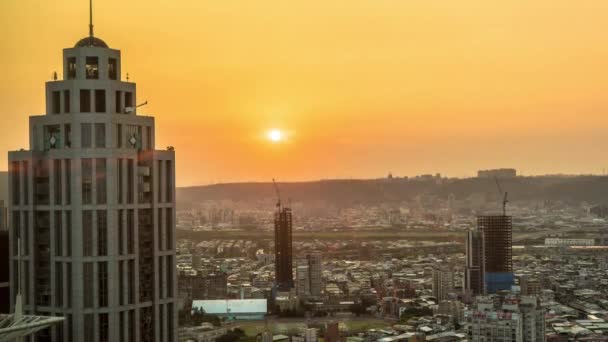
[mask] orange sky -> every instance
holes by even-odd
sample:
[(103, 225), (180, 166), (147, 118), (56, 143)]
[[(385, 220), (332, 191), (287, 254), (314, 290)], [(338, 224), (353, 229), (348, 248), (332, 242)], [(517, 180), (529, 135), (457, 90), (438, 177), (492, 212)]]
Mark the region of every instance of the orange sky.
[[(95, 33), (113, 48), (122, 49), (123, 68), (138, 85), (138, 101), (148, 100), (150, 104), (139, 111), (157, 118), (157, 147), (176, 146), (178, 185), (277, 178), (281, 180), (384, 176), (390, 171), (399, 176), (438, 172), (452, 176), (470, 176), (480, 168), (515, 167), (527, 174), (556, 173), (598, 173), (608, 165), (604, 155), (608, 148), (608, 0), (533, 0), (494, 1), (480, 0), (301, 0), (99, 0), (95, 2)], [(0, 83), (0, 169), (6, 169), (6, 151), (27, 147), (27, 116), (44, 111), (44, 82), (61, 69), (61, 51), (87, 34), (88, 0), (5, 0), (0, 2), (0, 64), (4, 81)], [(271, 145), (264, 134), (273, 127), (288, 131), (288, 142)]]

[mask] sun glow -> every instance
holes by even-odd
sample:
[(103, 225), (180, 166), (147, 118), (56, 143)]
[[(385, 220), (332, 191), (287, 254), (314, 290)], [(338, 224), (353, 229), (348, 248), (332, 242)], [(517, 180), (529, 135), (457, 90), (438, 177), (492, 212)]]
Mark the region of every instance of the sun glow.
[(284, 138), (282, 131), (281, 131), (277, 129), (271, 129), (267, 134), (268, 139), (273, 142), (279, 142), (283, 140)]

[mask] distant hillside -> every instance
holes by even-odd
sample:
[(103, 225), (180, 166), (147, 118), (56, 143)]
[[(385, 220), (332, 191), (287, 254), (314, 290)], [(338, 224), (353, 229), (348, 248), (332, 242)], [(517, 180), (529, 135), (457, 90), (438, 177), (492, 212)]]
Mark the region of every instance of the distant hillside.
[[(472, 195), (482, 194), (491, 199), (498, 196), (494, 179), (474, 178), (466, 179), (444, 179), (439, 182), (432, 180), (381, 179), (375, 180), (328, 180), (309, 182), (279, 183), (284, 198), (291, 198), (295, 201), (304, 202), (323, 200), (339, 206), (407, 201), (421, 194), (434, 195), (440, 198), (446, 198), (452, 193), (456, 199), (465, 199)], [(525, 200), (558, 200), (574, 203), (586, 202), (593, 203), (608, 203), (608, 177), (600, 176), (539, 176), (537, 177), (520, 177), (500, 180), (502, 188), (509, 193), (509, 197), (512, 201)], [(201, 201), (210, 200), (257, 201), (276, 197), (272, 183), (230, 183), (195, 187), (177, 188), (177, 200), (182, 207)]]

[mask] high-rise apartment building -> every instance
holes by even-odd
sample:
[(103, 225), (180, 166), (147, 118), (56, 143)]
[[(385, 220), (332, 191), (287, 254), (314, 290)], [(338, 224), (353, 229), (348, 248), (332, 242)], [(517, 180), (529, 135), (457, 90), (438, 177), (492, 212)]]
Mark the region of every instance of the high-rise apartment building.
[(477, 219), (477, 227), (479, 232), (483, 233), (484, 267), (485, 292), (489, 294), (495, 293), (500, 290), (510, 290), (514, 282), (514, 276), (512, 270), (512, 217), (505, 215), (493, 215), (491, 216), (479, 216)]
[(321, 297), (323, 285), (322, 278), (322, 256), (320, 252), (313, 252), (305, 255), (298, 263), (296, 270), (296, 284), (297, 295), (300, 297)]
[(155, 150), (155, 123), (153, 117), (137, 115), (136, 84), (122, 78), (121, 51), (111, 48), (102, 40), (94, 36), (91, 23), (89, 35), (63, 51), (63, 79), (46, 82), (46, 114), (29, 117), (29, 149), (9, 152), (9, 212), (11, 216), (10, 243), (11, 267), (11, 298), (15, 298), (17, 282), (18, 242), (22, 247), (22, 293), (26, 313), (65, 317), (64, 324), (38, 333), (38, 341), (176, 341), (177, 323), (174, 226), (175, 222), (175, 166), (173, 150)]
[(445, 300), (449, 298), (449, 294), (454, 291), (454, 273), (448, 270), (434, 269), (432, 277), (432, 285), (433, 295), (438, 301)]
[(485, 255), (483, 234), (480, 230), (467, 231), (466, 246), (466, 262), (464, 275), (465, 277), (465, 289), (474, 296), (481, 295), (484, 293), (484, 271)]
[(275, 230), (275, 281), (278, 291), (288, 291), (294, 287), (293, 272), (292, 235), (292, 213), (290, 208), (286, 208), (279, 205), (275, 214), (274, 222)]

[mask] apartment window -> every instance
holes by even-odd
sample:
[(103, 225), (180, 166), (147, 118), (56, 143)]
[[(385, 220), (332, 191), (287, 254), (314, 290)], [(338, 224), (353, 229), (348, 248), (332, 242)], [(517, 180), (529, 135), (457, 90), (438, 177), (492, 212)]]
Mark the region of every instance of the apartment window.
[(108, 75), (109, 79), (114, 80), (118, 79), (117, 78), (117, 60), (114, 58), (109, 58), (108, 63)]
[(101, 89), (97, 89), (96, 91), (95, 89), (95, 112), (100, 113), (102, 113), (106, 112), (106, 107), (105, 90)]
[(91, 112), (91, 91), (88, 89), (81, 89), (80, 92), (80, 112), (84, 113), (88, 113)]
[(91, 314), (85, 314), (84, 317), (84, 340), (87, 341), (95, 341), (94, 326), (95, 314), (89, 313)]
[(115, 94), (115, 112), (117, 113), (121, 113), (123, 112), (122, 105), (122, 92), (120, 91), (116, 91)]
[(148, 149), (152, 149), (152, 131), (151, 127), (147, 126), (146, 129), (146, 148)]
[(53, 91), (52, 94), (52, 112), (53, 114), (57, 114), (61, 113), (61, 95), (60, 91)]
[(95, 163), (96, 165), (96, 170), (95, 174), (96, 178), (96, 196), (97, 204), (105, 204), (107, 199), (107, 183), (106, 178), (107, 180), (106, 171), (106, 159), (102, 158), (97, 158)]
[(167, 272), (167, 287), (166, 285), (167, 291), (167, 296), (169, 297), (173, 297), (173, 266), (172, 268), (173, 262), (173, 256), (169, 255), (167, 257), (167, 264), (166, 262), (167, 268), (166, 266)]
[(91, 148), (92, 146), (92, 127), (90, 123), (81, 123), (81, 147), (84, 148)]
[(118, 239), (118, 254), (120, 255), (124, 255), (124, 210), (118, 210), (117, 213), (117, 217)]
[(124, 93), (125, 97), (125, 107), (129, 107), (133, 108), (133, 99), (132, 92), (126, 92)]
[(62, 222), (62, 212), (60, 211), (55, 211), (54, 218), (54, 225), (55, 241), (54, 245), (55, 251), (55, 256), (62, 256), (63, 254), (63, 234), (62, 229), (63, 231)]
[(116, 147), (118, 148), (122, 148), (122, 126), (121, 124), (117, 124), (116, 127)]
[(123, 167), (124, 169), (124, 163), (122, 158), (118, 158), (117, 161), (117, 174), (118, 172), (117, 179), (118, 183), (117, 196), (117, 200), (119, 204), (122, 204), (123, 200), (123, 180), (124, 172)]
[(135, 243), (134, 238), (134, 229), (135, 231), (134, 222), (134, 210), (130, 208), (127, 212), (127, 223), (126, 227), (127, 233), (127, 253), (130, 254), (134, 254), (134, 247)]
[(99, 61), (98, 57), (86, 57), (86, 62), (85, 66), (86, 76), (87, 79), (98, 79), (99, 77)]
[(71, 256), (72, 246), (72, 228), (71, 224), (72, 220), (71, 215), (71, 211), (66, 211), (65, 214), (65, 232), (66, 238), (65, 236), (66, 246), (66, 256)]
[(87, 210), (82, 212), (82, 220), (83, 224), (82, 229), (83, 252), (83, 256), (93, 256), (93, 222), (92, 211)]
[(13, 205), (20, 205), (20, 197), (21, 191), (20, 184), (21, 186), (21, 181), (20, 162), (16, 161), (10, 162), (10, 171), (12, 183), (12, 201)]
[[(174, 307), (173, 309), (173, 303), (168, 303), (166, 304), (167, 308), (167, 317), (173, 318)], [(173, 319), (168, 319), (168, 329), (167, 329), (169, 332), (173, 332), (174, 330), (174, 323)], [(167, 336), (169, 337), (168, 342), (173, 342), (173, 337), (172, 333), (171, 333)]]
[(98, 148), (105, 148), (106, 146), (106, 127), (105, 123), (96, 123), (94, 124), (95, 130), (95, 147)]
[(166, 161), (166, 173), (165, 171), (166, 185), (165, 183), (166, 191), (165, 193), (166, 197), (166, 202), (172, 202), (173, 198), (172, 194), (173, 190), (172, 185), (173, 184), (172, 173), (173, 169), (172, 168), (172, 163), (170, 160)]
[(166, 249), (168, 250), (172, 250), (173, 248), (173, 213), (172, 208), (166, 208), (166, 218), (165, 216), (166, 223), (165, 227), (166, 237)]
[[(119, 260), (118, 263), (118, 273), (119, 271), (118, 278), (119, 299), (119, 305), (124, 305), (124, 276), (124, 260)], [(122, 318), (122, 312), (121, 314), (121, 320)], [(121, 330), (121, 335), (122, 333), (122, 328)]]
[(127, 159), (127, 202), (128, 204), (132, 204), (134, 200), (134, 163), (133, 159)]
[[(13, 239), (13, 255), (17, 255), (18, 253), (19, 239), (21, 236), (20, 232), (21, 230), (20, 223), (21, 225), (20, 218), (20, 212), (18, 211), (13, 211), (12, 213), (12, 217)], [(20, 242), (23, 244), (23, 241)]]
[(93, 280), (94, 282), (93, 266), (94, 266), (92, 262), (83, 262), (83, 285), (84, 307), (89, 308), (93, 307), (94, 303), (93, 297)]
[(84, 204), (92, 204), (92, 190), (93, 174), (93, 170), (92, 159), (88, 158), (81, 159), (82, 175), (82, 200)]
[(72, 79), (76, 78), (76, 58), (74, 57), (71, 57), (67, 58), (67, 77), (68, 79)]
[(98, 210), (97, 213), (97, 252), (99, 256), (107, 256), (107, 214), (105, 210)]
[(107, 262), (99, 262), (98, 265), (98, 305), (101, 307), (106, 307), (108, 304), (108, 296), (107, 273)]
[[(27, 211), (23, 211), (21, 215), (22, 215), (22, 220), (23, 222), (21, 239), (22, 241), (22, 254), (25, 255), (29, 255), (29, 242), (30, 244), (29, 235), (29, 212)], [(26, 272), (25, 272), (24, 274), (30, 274)]]
[(72, 264), (70, 263), (66, 263), (66, 282), (67, 280), (66, 288), (66, 292), (69, 296), (66, 296), (66, 305), (69, 309), (71, 307), (72, 289)]
[(128, 304), (134, 304), (135, 300), (135, 268), (134, 261), (135, 260), (132, 259), (128, 260)]
[(62, 263), (60, 262), (56, 262), (55, 265), (55, 297), (56, 301), (55, 305), (60, 307), (63, 306), (63, 272)]
[(162, 160), (158, 160), (157, 165), (157, 187), (158, 185), (157, 194), (157, 199), (158, 203), (163, 201), (162, 190), (162, 179), (163, 171), (162, 173), (163, 165), (163, 161)]
[(64, 145), (66, 148), (70, 148), (71, 146), (71, 124), (65, 124), (64, 127)]
[(165, 293), (164, 288), (162, 285), (164, 277), (163, 268), (163, 266), (164, 256), (159, 256), (158, 259), (158, 273), (157, 271), (158, 276), (158, 280), (159, 298), (161, 299), (165, 298), (166, 294)]
[(163, 241), (163, 224), (162, 218), (163, 210), (162, 208), (158, 208), (157, 213), (157, 222), (158, 242), (158, 248), (161, 252), (164, 248)]
[(63, 91), (64, 105), (64, 113), (70, 113), (71, 108), (70, 107), (70, 92), (69, 90), (65, 90)]
[(108, 314), (106, 313), (100, 313), (99, 316), (99, 342), (108, 342)]
[(54, 201), (56, 205), (62, 205), (62, 192), (63, 188), (62, 181), (62, 159), (55, 159), (53, 162), (54, 187)]
[(66, 158), (65, 163), (65, 187), (66, 203), (67, 205), (71, 204), (71, 160)]

